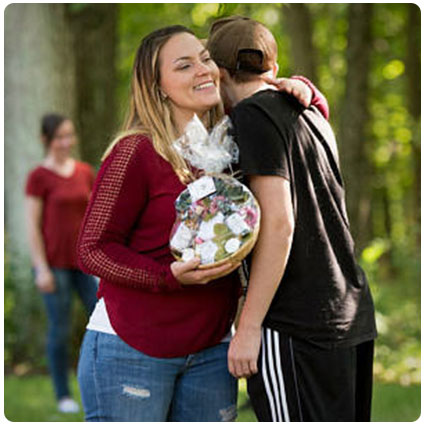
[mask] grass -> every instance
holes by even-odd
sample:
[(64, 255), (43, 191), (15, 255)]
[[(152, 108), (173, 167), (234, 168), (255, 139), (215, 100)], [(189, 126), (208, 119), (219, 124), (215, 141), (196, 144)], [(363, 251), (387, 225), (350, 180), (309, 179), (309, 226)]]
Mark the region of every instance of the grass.
[[(75, 414), (62, 414), (57, 412), (53, 393), (49, 377), (42, 375), (19, 377), (11, 375), (5, 377), (5, 389), (4, 394), (5, 416), (9, 421), (18, 422), (76, 422), (83, 421), (83, 413)], [(376, 422), (401, 422), (415, 421), (420, 415), (421, 402), (420, 391), (420, 385), (402, 386), (398, 384), (384, 383), (376, 383), (374, 389), (372, 416), (372, 420)], [(240, 381), (239, 410), (238, 422), (255, 422), (256, 419), (252, 411), (247, 405), (247, 398), (245, 380)], [(78, 396), (78, 387), (75, 377), (71, 380), (72, 393)]]
[[(53, 390), (49, 376), (43, 375), (27, 376), (19, 377), (10, 375), (5, 377), (4, 400), (5, 411), (4, 414), (9, 421), (18, 422), (79, 422), (84, 420), (84, 416), (82, 412), (75, 414), (63, 414), (58, 412), (56, 408), (56, 403)], [(72, 392), (81, 406), (77, 382), (74, 377), (70, 383)]]
[(376, 422), (384, 422), (393, 421), (395, 422), (414, 421), (419, 418), (421, 411), (421, 392), (420, 385), (417, 384), (404, 387), (398, 384), (384, 383), (386, 384), (377, 384), (374, 394), (372, 416), (372, 420)]

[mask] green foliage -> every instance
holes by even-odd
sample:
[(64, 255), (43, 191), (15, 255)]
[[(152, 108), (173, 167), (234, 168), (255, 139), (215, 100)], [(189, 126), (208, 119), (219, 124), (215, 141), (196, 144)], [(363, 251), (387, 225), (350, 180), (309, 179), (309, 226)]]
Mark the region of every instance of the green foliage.
[(379, 238), (370, 242), (370, 243), (363, 251), (361, 257), (361, 261), (364, 268), (368, 271), (368, 275), (375, 276), (378, 270), (378, 262), (383, 255), (388, 251), (389, 245), (388, 241), (384, 239)]
[(414, 257), (409, 260), (400, 254), (403, 264), (398, 267), (403, 271), (396, 274), (393, 267), (388, 266), (388, 260), (385, 256), (390, 250), (389, 241), (378, 239), (373, 241), (363, 252), (361, 258), (361, 263), (368, 276), (375, 304), (377, 325), (379, 334), (376, 345), (374, 369), (375, 379), (384, 382), (396, 382), (404, 386), (412, 384), (419, 384), (421, 379), (420, 370), (420, 268)]
[[(5, 316), (4, 321), (4, 342), (5, 364), (6, 369), (16, 366), (19, 373), (23, 373), (34, 368), (39, 369), (44, 369), (46, 365), (44, 354), (43, 340), (45, 324), (44, 318), (41, 314), (42, 308), (39, 296), (28, 276), (30, 271), (28, 264), (22, 264), (22, 269), (17, 271), (17, 266), (11, 265), (10, 256), (6, 242), (5, 251), (4, 269), (5, 273), (4, 284), (4, 312)], [(5, 239), (7, 242), (7, 233)]]
[[(17, 270), (11, 263), (7, 243), (5, 247), (4, 274), (4, 363), (6, 371), (22, 375), (36, 371), (47, 371), (47, 362), (45, 354), (45, 349), (47, 326), (47, 321), (41, 297), (33, 281), (29, 264), (22, 264), (21, 270)], [(74, 302), (72, 310), (71, 338), (69, 344), (70, 363), (76, 365), (82, 335), (84, 331), (87, 319), (85, 312), (80, 302)]]
[(405, 5), (395, 4), (377, 4), (374, 22), (374, 40), (373, 71), (370, 77), (371, 88), (370, 101), (370, 109), (372, 116), (370, 128), (371, 141), (368, 146), (368, 155), (375, 170), (375, 178), (373, 183), (373, 202), (372, 217), (375, 235), (390, 238), (393, 249), (411, 249), (416, 246), (419, 229), (415, 222), (417, 214), (414, 210), (418, 204), (413, 199), (420, 194), (414, 194), (415, 160), (412, 148), (418, 135), (415, 130), (416, 126), (408, 111), (408, 99), (406, 95), (407, 77), (405, 72), (406, 42), (406, 28), (407, 10)]
[[(419, 384), (421, 379), (420, 372), (420, 309), (418, 300), (419, 294), (419, 287), (414, 295), (406, 296), (405, 291), (413, 291), (408, 286), (410, 282), (404, 282), (404, 287), (395, 289), (390, 287), (379, 287), (373, 285), (375, 298), (376, 314), (379, 336), (377, 342), (374, 369), (375, 376), (381, 381), (388, 382), (397, 382), (405, 386), (412, 383)], [(392, 283), (395, 287), (398, 282)]]
[(8, 259), (6, 256), (4, 267), (4, 334), (5, 338), (4, 349), (4, 358), (5, 364), (11, 364), (14, 356), (12, 348), (17, 336), (17, 327), (15, 322), (13, 319), (13, 312), (15, 301), (13, 291), (13, 286)]
[(336, 131), (338, 130), (339, 112), (344, 88), (344, 79), (346, 72), (346, 63), (345, 52), (347, 45), (346, 33), (348, 28), (347, 17), (347, 4), (334, 4), (314, 3), (310, 7), (314, 24), (313, 31), (313, 43), (318, 52), (318, 76), (319, 80), (317, 84), (327, 97), (331, 111), (330, 119), (334, 126)]

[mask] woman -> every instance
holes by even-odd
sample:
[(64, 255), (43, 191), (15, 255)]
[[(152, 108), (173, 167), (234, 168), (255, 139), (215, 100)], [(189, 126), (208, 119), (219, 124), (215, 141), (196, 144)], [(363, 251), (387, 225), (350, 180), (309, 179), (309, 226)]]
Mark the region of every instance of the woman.
[[(174, 262), (168, 246), (170, 231), (175, 217), (174, 202), (193, 173), (172, 148), (171, 142), (178, 137), (195, 112), (209, 127), (221, 116), (218, 69), (198, 39), (185, 27), (175, 26), (153, 32), (144, 39), (137, 53), (134, 66), (129, 116), (125, 125), (127, 135), (121, 136), (107, 152), (98, 175), (79, 241), (79, 259), (83, 269), (101, 277), (99, 294), (101, 299), (89, 324), (82, 349), (79, 367), (79, 381), (87, 421), (212, 421), (234, 419), (236, 410), (236, 380), (228, 373), (226, 357), (230, 327), (235, 315), (240, 286), (237, 274), (232, 272), (239, 265), (229, 263), (211, 270), (197, 271), (198, 260), (185, 263)], [(215, 276), (226, 272), (230, 274), (207, 285)]]
[(76, 247), (79, 230), (88, 202), (94, 179), (94, 173), (89, 165), (75, 160), (71, 155), (71, 150), (76, 141), (74, 127), (72, 121), (61, 115), (52, 114), (42, 117), (41, 136), (47, 153), (41, 164), (31, 171), (27, 179), (26, 194), (27, 220), (30, 246), (35, 275), (35, 282), (44, 299), (49, 325), (47, 347), (48, 360), (60, 412), (71, 413), (79, 410), (78, 404), (70, 397), (68, 378), (67, 349), (71, 320), (71, 311), (72, 291), (76, 290), (89, 315), (92, 311), (96, 302), (97, 283), (93, 277), (85, 274), (78, 269), (76, 254)]
[[(98, 303), (89, 323), (82, 347), (78, 376), (87, 421), (230, 421), (236, 418), (237, 381), (229, 374), (227, 367), (227, 350), (240, 292), (238, 273), (233, 273), (239, 265), (228, 263), (210, 270), (198, 270), (198, 259), (182, 263), (174, 261), (168, 246), (169, 236), (175, 217), (174, 201), (195, 173), (172, 148), (172, 141), (181, 135), (188, 121), (197, 113), (207, 127), (213, 126), (222, 115), (219, 91), (219, 71), (208, 52), (191, 31), (181, 26), (172, 26), (153, 32), (143, 40), (136, 55), (133, 71), (129, 114), (123, 133), (106, 152), (86, 215), (79, 242), (79, 261), (83, 269), (101, 277)], [(220, 280), (214, 277), (226, 274)]]

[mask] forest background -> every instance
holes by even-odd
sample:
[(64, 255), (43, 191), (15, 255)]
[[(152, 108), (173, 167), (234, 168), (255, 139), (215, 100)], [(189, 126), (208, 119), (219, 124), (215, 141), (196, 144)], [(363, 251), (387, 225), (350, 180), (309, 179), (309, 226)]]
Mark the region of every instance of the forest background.
[[(215, 18), (235, 14), (247, 15), (262, 22), (272, 30), (279, 44), (279, 76), (303, 75), (312, 80), (328, 99), (331, 113), (330, 120), (338, 140), (347, 196), (348, 211), (360, 261), (367, 273), (375, 300), (379, 335), (377, 342), (374, 370), (376, 381), (420, 389), (420, 109), (421, 102), (420, 57), (420, 9), (414, 4), (397, 3), (385, 4), (255, 3), (81, 4), (14, 4), (5, 8), (5, 59), (4, 63), (5, 91), (5, 227), (4, 354), (6, 376), (24, 376), (47, 371), (44, 351), (46, 322), (40, 298), (33, 284), (24, 216), (24, 186), (27, 173), (42, 159), (43, 151), (39, 138), (39, 122), (43, 113), (55, 111), (70, 116), (76, 124), (80, 142), (75, 154), (98, 169), (101, 154), (119, 129), (125, 115), (132, 63), (141, 38), (155, 28), (177, 23), (189, 26), (201, 38), (207, 37), (210, 24)], [(72, 361), (75, 366), (86, 319), (80, 306), (75, 302), (72, 349)]]

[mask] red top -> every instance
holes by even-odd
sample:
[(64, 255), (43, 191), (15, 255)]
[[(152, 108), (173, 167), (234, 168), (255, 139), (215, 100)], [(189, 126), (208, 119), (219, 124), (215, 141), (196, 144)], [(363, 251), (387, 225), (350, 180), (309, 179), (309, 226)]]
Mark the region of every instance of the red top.
[(42, 224), (42, 232), (48, 264), (52, 267), (71, 269), (78, 269), (76, 250), (77, 241), (80, 228), (88, 202), (95, 177), (92, 168), (86, 163), (75, 161), (75, 167), (71, 177), (64, 177), (42, 166), (37, 167), (29, 173), (26, 186), (26, 194), (31, 196), (40, 197), (43, 201)]
[(169, 235), (175, 219), (174, 201), (185, 187), (179, 180), (169, 163), (157, 154), (148, 138), (140, 135), (133, 135), (122, 139), (103, 163), (99, 171), (81, 231), (79, 243), (79, 263), (82, 269), (101, 278), (98, 296), (104, 298), (111, 325), (119, 336), (131, 346), (149, 355), (157, 357), (176, 357), (190, 354), (219, 343), (229, 330), (235, 316), (240, 287), (237, 272), (206, 285), (181, 285), (171, 273), (170, 264), (174, 261), (169, 248)]

